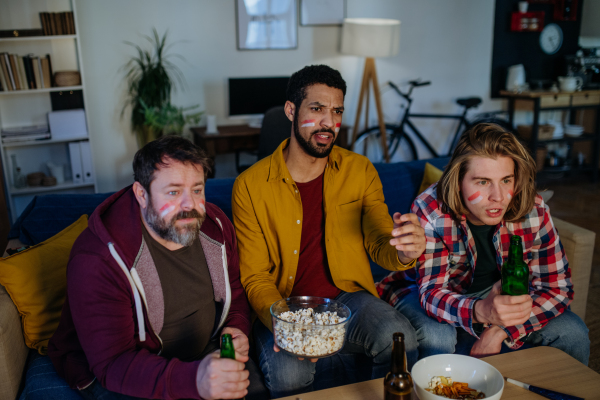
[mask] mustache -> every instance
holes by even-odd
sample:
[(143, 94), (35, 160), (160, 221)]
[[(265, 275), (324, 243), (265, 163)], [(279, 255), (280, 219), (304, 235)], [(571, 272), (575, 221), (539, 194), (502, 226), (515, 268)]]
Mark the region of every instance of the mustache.
[(311, 136), (320, 133), (330, 133), (335, 136), (335, 135), (334, 131), (330, 128), (323, 128), (316, 130), (311, 133)]
[(193, 209), (189, 211), (182, 211), (177, 214), (174, 218), (173, 220), (187, 219), (192, 218), (200, 219), (203, 217), (202, 216), (197, 210)]

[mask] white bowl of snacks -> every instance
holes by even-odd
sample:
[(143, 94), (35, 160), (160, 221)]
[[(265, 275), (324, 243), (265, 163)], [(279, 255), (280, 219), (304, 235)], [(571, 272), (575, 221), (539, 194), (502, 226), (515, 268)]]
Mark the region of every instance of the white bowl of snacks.
[(427, 357), (419, 361), (412, 367), (411, 374), (413, 379), (415, 390), (420, 400), (438, 400), (446, 398), (457, 399), (478, 399), (499, 400), (504, 388), (504, 379), (500, 372), (489, 364), (479, 359), (463, 355), (449, 354), (442, 354)]
[(330, 356), (339, 352), (342, 348), (345, 341), (346, 325), (351, 315), (350, 309), (338, 301), (325, 298), (308, 296), (297, 296), (277, 301), (270, 308), (272, 318), (274, 339), (278, 347), (284, 352), (294, 356), (306, 358), (321, 358)]

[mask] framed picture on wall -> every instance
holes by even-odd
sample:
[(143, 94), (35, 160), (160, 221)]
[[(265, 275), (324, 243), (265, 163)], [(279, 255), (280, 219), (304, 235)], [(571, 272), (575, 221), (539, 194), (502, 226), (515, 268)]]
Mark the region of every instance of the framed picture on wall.
[(342, 25), (344, 19), (346, 14), (346, 0), (300, 0), (300, 9), (301, 25), (304, 26), (329, 25)]
[(297, 0), (236, 0), (237, 44), (238, 50), (259, 50), (282, 49), (297, 49)]

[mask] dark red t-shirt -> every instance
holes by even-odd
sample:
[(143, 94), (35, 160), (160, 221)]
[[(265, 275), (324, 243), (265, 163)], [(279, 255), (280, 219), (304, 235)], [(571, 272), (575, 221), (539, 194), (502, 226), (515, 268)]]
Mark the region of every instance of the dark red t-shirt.
[(324, 297), (333, 299), (342, 291), (333, 284), (328, 264), (325, 241), (325, 221), (323, 209), (323, 173), (318, 178), (306, 183), (296, 183), (301, 195), (303, 214), (300, 254), (294, 285), (290, 296), (313, 296)]

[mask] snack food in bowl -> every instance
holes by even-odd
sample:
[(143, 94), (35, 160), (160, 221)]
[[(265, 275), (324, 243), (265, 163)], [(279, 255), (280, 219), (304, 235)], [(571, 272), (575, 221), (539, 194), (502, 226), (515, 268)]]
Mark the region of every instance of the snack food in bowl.
[[(454, 354), (443, 354), (424, 358), (416, 363), (411, 371), (416, 393), (420, 400), (438, 400), (458, 397), (437, 395), (442, 391), (430, 390), (441, 382), (442, 386), (444, 380), (451, 385), (458, 382), (466, 384), (468, 388), (485, 394), (485, 399), (492, 400), (500, 400), (504, 386), (504, 379), (498, 370), (484, 361), (472, 357)], [(467, 396), (473, 396), (470, 392)], [(457, 398), (468, 398), (463, 396)]]
[(331, 356), (341, 350), (345, 341), (346, 325), (351, 315), (351, 311), (345, 305), (338, 301), (325, 298), (308, 296), (297, 296), (277, 301), (271, 306), (274, 340), (278, 347), (283, 351), (294, 356), (312, 358), (319, 358)]

